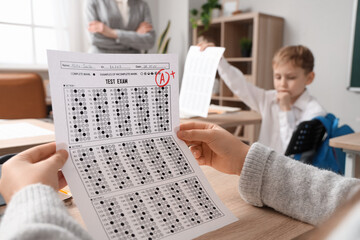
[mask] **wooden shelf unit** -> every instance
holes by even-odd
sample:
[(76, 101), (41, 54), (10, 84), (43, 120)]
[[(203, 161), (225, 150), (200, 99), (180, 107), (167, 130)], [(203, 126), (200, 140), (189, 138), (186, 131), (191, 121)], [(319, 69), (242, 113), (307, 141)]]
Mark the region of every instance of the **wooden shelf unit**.
[[(283, 46), (283, 36), (284, 20), (283, 18), (255, 12), (253, 13), (244, 13), (232, 16), (216, 18), (212, 20), (209, 30), (202, 34), (202, 37), (208, 41), (215, 43), (216, 46), (221, 46), (226, 48), (224, 56), (229, 63), (242, 71), (248, 81), (259, 87), (266, 89), (273, 89), (272, 59), (275, 52)], [(212, 103), (224, 106), (234, 106), (249, 109), (226, 85), (222, 79), (220, 79), (219, 88), (219, 94), (212, 97)], [(247, 126), (241, 131), (237, 130), (236, 132), (243, 132), (242, 139), (247, 139), (250, 144), (258, 139), (259, 126)], [(241, 53), (240, 39), (244, 37), (252, 39), (252, 49), (250, 57), (243, 57)], [(193, 29), (193, 44), (197, 45), (199, 36), (198, 33), (204, 29), (202, 25), (199, 21), (198, 28)]]

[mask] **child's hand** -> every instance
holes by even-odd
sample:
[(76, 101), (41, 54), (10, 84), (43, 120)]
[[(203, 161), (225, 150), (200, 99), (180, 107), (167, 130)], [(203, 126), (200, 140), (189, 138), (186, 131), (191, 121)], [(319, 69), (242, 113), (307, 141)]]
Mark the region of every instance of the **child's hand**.
[(211, 42), (207, 42), (203, 41), (199, 43), (196, 45), (200, 47), (200, 51), (204, 51), (207, 47), (214, 47), (215, 45), (215, 44)]
[(51, 186), (56, 190), (60, 189), (66, 186), (66, 181), (62, 173), (59, 169), (64, 165), (68, 157), (67, 151), (63, 150), (56, 151), (56, 143), (50, 143), (44, 145), (38, 146), (25, 151), (16, 155), (3, 164), (2, 169), (2, 175), (0, 181), (0, 191), (6, 202), (9, 202), (12, 196), (21, 189), (29, 185), (39, 183)]
[(277, 100), (279, 104), (281, 110), (284, 111), (290, 111), (291, 109), (291, 97), (289, 93), (287, 92), (278, 92), (277, 95)]
[(200, 165), (208, 165), (224, 173), (240, 175), (249, 147), (240, 140), (225, 130), (218, 126), (213, 124), (201, 122), (191, 122), (180, 125), (180, 130), (177, 134), (178, 137), (186, 142), (194, 156)]

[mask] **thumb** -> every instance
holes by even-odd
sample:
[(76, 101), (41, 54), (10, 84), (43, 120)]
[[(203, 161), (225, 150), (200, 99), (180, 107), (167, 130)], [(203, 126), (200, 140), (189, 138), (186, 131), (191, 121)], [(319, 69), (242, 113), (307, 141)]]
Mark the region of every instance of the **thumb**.
[(66, 150), (62, 149), (58, 151), (53, 155), (49, 158), (48, 157), (47, 161), (53, 168), (57, 170), (62, 168), (66, 161), (68, 157), (68, 152)]

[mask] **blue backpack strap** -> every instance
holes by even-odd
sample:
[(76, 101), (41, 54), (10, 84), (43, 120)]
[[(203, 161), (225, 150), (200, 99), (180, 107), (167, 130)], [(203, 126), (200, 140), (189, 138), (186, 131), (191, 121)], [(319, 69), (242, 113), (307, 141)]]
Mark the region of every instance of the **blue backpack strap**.
[(334, 133), (332, 132), (337, 128), (339, 119), (334, 116), (333, 114), (329, 113), (325, 116), (326, 117), (320, 116), (313, 118), (321, 121), (321, 122), (325, 128), (327, 133), (327, 139), (332, 137)]
[(330, 135), (331, 137), (335, 137), (335, 133), (338, 128), (339, 119), (337, 118), (335, 118), (332, 125), (332, 130)]
[(329, 169), (340, 174), (344, 174), (345, 162), (345, 153), (341, 149), (332, 147), (329, 146), (329, 141), (331, 138), (340, 136), (351, 133), (354, 131), (346, 124), (338, 128), (339, 119), (329, 112), (325, 117), (318, 117), (314, 118), (322, 122), (322, 123), (326, 129), (327, 135), (318, 151), (313, 164), (321, 168)]

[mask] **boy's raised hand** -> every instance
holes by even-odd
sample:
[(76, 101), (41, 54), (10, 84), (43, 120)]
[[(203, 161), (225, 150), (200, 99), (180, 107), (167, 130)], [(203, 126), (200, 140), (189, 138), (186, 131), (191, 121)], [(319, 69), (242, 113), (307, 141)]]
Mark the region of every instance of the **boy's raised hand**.
[(56, 152), (56, 143), (49, 143), (32, 148), (20, 153), (13, 157), (3, 164), (2, 169), (2, 175), (0, 181), (0, 191), (6, 202), (9, 202), (12, 196), (21, 189), (32, 184), (41, 183), (50, 186), (56, 190), (58, 190), (66, 186), (66, 181), (62, 173), (59, 169), (64, 165), (68, 157), (68, 154), (66, 150), (60, 150)]
[(224, 173), (240, 175), (249, 147), (236, 137), (220, 127), (214, 124), (202, 122), (188, 122), (180, 125), (180, 129), (177, 134), (180, 139), (185, 141), (188, 146), (200, 165), (208, 165)]
[(204, 51), (207, 47), (214, 47), (215, 45), (214, 43), (210, 42), (203, 41), (199, 43), (198, 42), (197, 46), (200, 47), (200, 51)]

